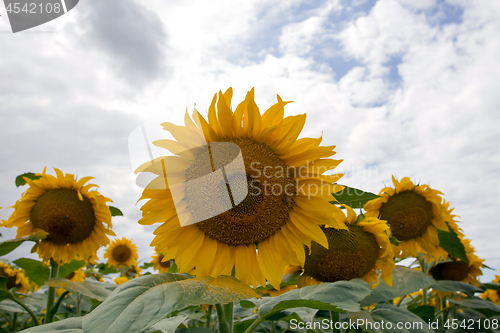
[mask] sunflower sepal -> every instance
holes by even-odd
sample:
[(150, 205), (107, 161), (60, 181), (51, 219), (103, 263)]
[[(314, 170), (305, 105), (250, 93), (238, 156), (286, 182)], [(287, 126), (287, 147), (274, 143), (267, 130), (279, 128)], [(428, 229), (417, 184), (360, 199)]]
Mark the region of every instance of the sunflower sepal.
[(460, 240), (457, 233), (448, 225), (448, 232), (437, 229), (439, 240), (439, 246), (446, 250), (450, 255), (463, 261), (468, 263), (467, 255), (466, 250), (464, 246)]
[(351, 207), (352, 208), (362, 208), (368, 202), (375, 199), (380, 198), (380, 196), (370, 192), (366, 192), (362, 190), (342, 185), (344, 189), (338, 192), (332, 194), (334, 201), (330, 201), (331, 204), (343, 204)]
[(123, 216), (123, 214), (121, 210), (113, 206), (108, 206), (112, 217), (115, 216)]
[(31, 172), (27, 172), (16, 177), (15, 182), (16, 187), (19, 187), (25, 185), (27, 182), (26, 178), (32, 180), (36, 180), (42, 177), (41, 174), (36, 174)]

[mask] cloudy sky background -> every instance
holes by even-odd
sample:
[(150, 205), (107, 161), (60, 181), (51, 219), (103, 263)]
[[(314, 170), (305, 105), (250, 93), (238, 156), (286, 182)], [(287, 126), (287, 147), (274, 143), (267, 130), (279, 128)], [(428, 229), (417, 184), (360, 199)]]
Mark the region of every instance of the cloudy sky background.
[[(481, 257), (497, 271), (485, 270), (482, 281), (490, 281), (500, 267), (498, 206), (500, 185), (499, 123), (500, 113), (500, 2), (488, 0), (412, 1), (408, 0), (348, 1), (245, 1), (237, 4), (233, 1), (148, 1), (146, 5), (133, 0), (116, 2), (85, 0), (61, 18), (24, 32), (12, 34), (4, 7), (0, 5), (0, 159), (0, 214), (4, 220), (12, 213), (11, 207), (26, 188), (15, 188), (14, 177), (25, 172), (41, 172), (46, 165), (80, 176), (94, 176), (102, 194), (112, 199), (126, 216), (113, 218), (114, 230), (119, 237), (130, 237), (138, 245), (140, 259), (148, 260), (153, 253), (150, 243), (156, 226), (147, 227), (138, 225), (140, 204), (135, 204), (142, 190), (136, 184), (131, 165), (147, 161), (146, 149), (129, 151), (129, 138), (140, 147), (132, 132), (145, 122), (152, 139), (162, 134), (154, 128), (163, 120), (180, 124), (186, 107), (191, 112), (195, 103), (198, 110), (205, 115), (214, 93), (232, 86), (234, 90), (233, 106), (242, 100), (249, 89), (255, 86), (256, 100), (262, 112), (275, 102), (277, 93), (285, 100), (295, 100), (285, 108), (287, 116), (307, 112), (307, 120), (303, 136), (323, 136), (324, 145), (337, 145), (337, 158), (345, 159), (338, 168), (347, 174), (340, 183), (374, 192), (391, 183), (391, 175), (408, 176), (443, 192), (462, 222), (461, 226)], [(24, 244), (6, 258), (30, 257), (31, 244)], [(3, 239), (14, 238), (15, 230), (2, 228)]]

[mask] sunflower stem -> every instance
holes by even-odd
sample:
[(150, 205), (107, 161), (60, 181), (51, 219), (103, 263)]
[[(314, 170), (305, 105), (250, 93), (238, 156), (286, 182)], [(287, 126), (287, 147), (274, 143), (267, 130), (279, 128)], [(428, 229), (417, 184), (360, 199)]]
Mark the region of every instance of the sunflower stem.
[(231, 302), (227, 304), (216, 304), (216, 305), (218, 320), (219, 333), (232, 333), (233, 329), (233, 303)]
[(427, 288), (424, 288), (423, 291), (423, 297), (422, 301), (424, 306), (428, 305), (427, 304)]
[(21, 301), (15, 297), (12, 299), (18, 304), (24, 308), (30, 315), (32, 317), (33, 321), (36, 326), (40, 325), (40, 323), (37, 316), (36, 315), (32, 310)]
[[(46, 312), (44, 323), (44, 324), (49, 323), (53, 321), (54, 314), (52, 313), (52, 309), (54, 305), (55, 295), (55, 287), (50, 287), (49, 285), (47, 301)], [(50, 278), (57, 278), (58, 276), (59, 266), (51, 257), (50, 262), (50, 267), (51, 265), (50, 274)]]
[(209, 305), (207, 311), (206, 319), (206, 323), (205, 327), (209, 329), (210, 329), (211, 323), (212, 307), (212, 305)]
[(335, 333), (341, 333), (341, 331), (339, 327), (338, 329), (336, 323), (339, 322), (340, 322), (340, 317), (339, 312), (334, 311), (330, 311), (331, 318), (332, 332)]

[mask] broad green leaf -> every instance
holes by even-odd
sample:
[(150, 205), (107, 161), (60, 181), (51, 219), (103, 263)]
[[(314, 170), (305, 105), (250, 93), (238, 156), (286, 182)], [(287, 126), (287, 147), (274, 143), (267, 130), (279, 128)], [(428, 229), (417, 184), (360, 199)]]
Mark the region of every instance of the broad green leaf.
[(104, 287), (105, 283), (93, 282), (88, 281), (80, 282), (74, 282), (64, 278), (54, 278), (46, 281), (45, 284), (52, 287), (61, 288), (69, 291), (82, 293), (80, 294), (99, 300), (103, 300), (111, 294), (111, 291)]
[(235, 279), (227, 276), (194, 278), (186, 274), (176, 274), (164, 273), (138, 277), (116, 288), (113, 292), (104, 302), (85, 317), (83, 327), (86, 333), (106, 333), (139, 332), (157, 323), (171, 312), (182, 309), (191, 305), (226, 303), (258, 296), (250, 287)]
[(85, 261), (72, 260), (72, 261), (63, 265), (59, 266), (59, 268), (58, 277), (63, 278), (64, 278), (73, 272), (84, 266), (85, 266)]
[(35, 173), (27, 172), (29, 173), (25, 173), (16, 177), (15, 182), (16, 187), (18, 187), (26, 184), (26, 182), (23, 177), (25, 177), (29, 179), (34, 180), (41, 178), (41, 176), (39, 175), (35, 175)]
[(448, 301), (455, 304), (460, 305), (458, 306), (463, 307), (475, 309), (488, 309), (498, 313), (500, 313), (500, 306), (490, 301), (481, 299), (479, 298), (470, 298), (459, 300), (455, 300), (450, 298)]
[(41, 325), (24, 330), (21, 332), (32, 333), (82, 333), (84, 332), (82, 328), (83, 317), (73, 317), (75, 318), (70, 318), (58, 321), (53, 323)]
[(391, 287), (386, 284), (382, 279), (379, 284), (372, 292), (372, 293), (361, 302), (361, 306), (368, 306), (373, 304), (390, 300), (395, 298), (404, 296), (428, 287), (435, 283), (435, 280), (429, 276), (419, 271), (402, 266), (396, 266), (392, 274), (393, 282), (393, 286)]
[[(265, 298), (258, 300), (253, 299), (248, 301), (255, 304), (258, 308), (258, 315), (263, 316), (270, 312), (275, 313), (282, 310), (301, 307), (334, 311), (359, 311), (360, 306), (358, 302), (368, 295), (371, 289), (368, 283), (358, 279), (359, 280), (341, 281), (330, 283), (324, 283), (317, 285), (304, 287), (290, 291), (277, 297)], [(249, 302), (244, 302), (242, 306), (247, 307)]]
[(11, 252), (21, 245), (22, 243), (26, 241), (30, 241), (37, 242), (37, 241), (42, 238), (35, 236), (29, 236), (25, 237), (16, 239), (8, 240), (0, 243), (0, 256), (6, 255), (7, 254)]
[(427, 305), (423, 305), (410, 309), (409, 307), (408, 310), (410, 311), (421, 318), (426, 322), (430, 322), (434, 317), (436, 309), (435, 307)]
[(123, 213), (117, 208), (112, 206), (108, 206), (111, 214), (111, 216), (123, 216)]
[(468, 263), (466, 252), (464, 246), (458, 237), (454, 230), (449, 227), (449, 232), (443, 231), (437, 228), (439, 240), (439, 245), (445, 250), (452, 256), (461, 260)]
[(329, 203), (336, 204), (344, 204), (349, 206), (353, 208), (361, 208), (369, 201), (380, 197), (373, 193), (367, 192), (354, 188), (349, 187), (341, 185), (345, 187), (343, 190), (332, 194), (332, 196), (338, 201), (332, 201)]
[(420, 317), (405, 309), (397, 307), (388, 303), (380, 303), (370, 312), (364, 311), (348, 314), (349, 318), (356, 323), (357, 326), (371, 333), (434, 333), (434, 330), (430, 329), (428, 323), (423, 321)]
[(7, 283), (8, 279), (6, 277), (0, 276), (0, 300), (9, 299), (13, 299), (13, 295), (12, 294), (7, 288)]
[(139, 268), (146, 269), (154, 266), (154, 264), (152, 263), (145, 263), (141, 266), (139, 266)]
[(187, 319), (187, 318), (188, 317), (180, 315), (182, 316), (176, 316), (161, 320), (159, 322), (152, 326), (142, 331), (141, 333), (154, 333), (158, 332), (165, 333), (175, 333), (177, 327)]
[(118, 272), (114, 267), (104, 263), (101, 263), (97, 265), (96, 268), (98, 268), (99, 272), (100, 273), (104, 275), (116, 273)]
[(443, 280), (439, 281), (436, 281), (432, 286), (432, 288), (443, 292), (453, 292), (462, 291), (466, 293), (466, 294), (470, 296), (474, 295), (474, 293), (478, 292), (482, 292), (482, 289), (481, 289), (470, 284), (465, 283), (456, 281), (452, 281)]
[(42, 262), (41, 261), (28, 258), (22, 258), (12, 261), (19, 267), (24, 268), (26, 275), (30, 281), (35, 282), (38, 286), (42, 286), (49, 277), (50, 275), (50, 267)]
[(488, 289), (499, 291), (500, 291), (500, 283), (484, 283), (483, 286)]
[(193, 328), (189, 328), (187, 331), (186, 329), (186, 333), (212, 333), (214, 332), (210, 329), (202, 327), (195, 327)]

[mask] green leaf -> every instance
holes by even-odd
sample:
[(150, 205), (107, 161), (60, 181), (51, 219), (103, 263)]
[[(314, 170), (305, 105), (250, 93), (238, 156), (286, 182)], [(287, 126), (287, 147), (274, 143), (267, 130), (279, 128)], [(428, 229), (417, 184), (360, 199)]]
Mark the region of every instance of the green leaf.
[[(358, 302), (368, 295), (372, 291), (368, 283), (358, 279), (348, 281), (341, 281), (330, 283), (324, 283), (317, 285), (305, 287), (293, 290), (276, 297), (267, 298), (260, 300), (253, 299), (248, 301), (258, 307), (258, 313), (261, 317), (269, 313), (272, 314), (282, 310), (300, 307), (306, 307), (316, 309), (335, 311), (359, 311), (360, 306)], [(247, 302), (243, 302), (242, 307), (250, 306)]]
[(426, 322), (430, 322), (434, 317), (436, 309), (435, 307), (427, 305), (421, 305), (423, 306), (419, 306), (412, 309), (408, 308), (409, 312), (410, 311), (421, 318)]
[[(160, 320), (159, 322), (144, 330), (140, 333), (154, 333), (158, 332), (165, 333), (175, 333), (176, 330), (178, 326), (184, 322), (187, 318), (188, 317), (184, 316), (180, 315), (180, 316), (171, 317), (166, 319)], [(210, 330), (210, 332), (212, 332), (213, 333), (214, 332)]]
[(450, 299), (447, 300), (451, 303), (453, 303), (463, 307), (475, 309), (486, 309), (491, 310), (497, 313), (500, 313), (500, 306), (490, 301), (481, 299), (479, 298), (470, 298), (459, 300)]
[(78, 292), (83, 295), (100, 300), (104, 300), (111, 294), (111, 290), (105, 286), (108, 283), (87, 281), (81, 282), (74, 282), (64, 278), (54, 278), (46, 281), (45, 284), (52, 287), (61, 288), (73, 292)]
[(394, 237), (390, 237), (389, 239), (391, 244), (393, 244), (397, 246), (400, 244), (400, 241), (396, 240), (398, 239)]
[(99, 272), (100, 273), (104, 275), (117, 273), (118, 272), (114, 267), (104, 263), (101, 263), (97, 265), (96, 268), (98, 268)]
[(47, 324), (42, 325), (30, 328), (22, 331), (24, 333), (83, 333), (82, 324), (84, 317), (73, 317), (75, 318), (70, 318), (58, 321), (53, 323)]
[(50, 267), (42, 262), (41, 261), (28, 258), (22, 258), (12, 261), (19, 267), (24, 268), (26, 275), (30, 281), (35, 282), (38, 286), (42, 286), (49, 277), (50, 275)]
[(27, 241), (31, 241), (36, 242), (40, 239), (43, 239), (33, 235), (21, 238), (9, 240), (0, 243), (0, 256), (6, 255), (14, 250), (24, 242)]
[(139, 266), (139, 268), (146, 269), (154, 266), (154, 264), (152, 263), (145, 263), (141, 266)]
[[(358, 327), (363, 327), (363, 329), (371, 333), (392, 333), (396, 332), (403, 333), (434, 333), (434, 330), (430, 329), (428, 323), (423, 321), (420, 317), (405, 309), (397, 307), (389, 303), (380, 303), (370, 312), (364, 311), (348, 314), (349, 318), (356, 323)], [(401, 329), (398, 325), (402, 325)]]
[(474, 295), (474, 293), (478, 292), (482, 292), (482, 289), (481, 289), (470, 284), (456, 281), (452, 281), (442, 280), (440, 281), (436, 281), (432, 286), (432, 288), (443, 292), (453, 292), (462, 291), (466, 293), (466, 294), (470, 296)]
[(454, 230), (448, 227), (450, 232), (443, 231), (437, 228), (439, 240), (439, 245), (445, 250), (452, 256), (461, 260), (468, 263), (466, 252), (464, 246), (458, 237)]
[(0, 290), (8, 290), (7, 287), (8, 278), (3, 276), (0, 276)]
[(6, 277), (0, 276), (0, 300), (9, 299), (14, 299), (14, 297), (11, 292), (7, 289), (7, 283), (8, 279)]
[(41, 176), (39, 175), (35, 175), (35, 173), (27, 172), (29, 173), (25, 173), (16, 177), (15, 182), (16, 187), (18, 187), (26, 184), (26, 182), (23, 177), (25, 177), (29, 179), (34, 180), (41, 178)]
[(499, 291), (500, 291), (500, 283), (484, 283), (483, 286), (488, 289)]
[(227, 276), (194, 278), (186, 274), (176, 274), (164, 273), (144, 276), (133, 279), (115, 289), (111, 295), (99, 306), (84, 318), (83, 326), (86, 333), (106, 333), (139, 332), (157, 323), (171, 312), (182, 309), (190, 305), (228, 303), (258, 295), (249, 287), (236, 279)]
[(63, 278), (64, 278), (73, 272), (84, 266), (85, 266), (85, 261), (72, 260), (71, 262), (60, 266), (59, 267), (58, 277)]
[(341, 185), (345, 187), (343, 190), (332, 194), (332, 196), (338, 201), (330, 201), (330, 203), (335, 204), (344, 204), (349, 206), (353, 208), (362, 208), (368, 201), (381, 197), (373, 193), (367, 192), (354, 188), (349, 187)]
[(111, 213), (111, 216), (123, 216), (123, 213), (117, 208), (112, 206), (108, 206)]
[(168, 273), (178, 273), (178, 268), (175, 262), (176, 261), (171, 261), (171, 265), (168, 270)]
[(372, 293), (361, 302), (361, 306), (368, 306), (373, 304), (390, 300), (395, 298), (404, 296), (428, 287), (435, 283), (436, 281), (429, 276), (419, 271), (402, 266), (396, 266), (392, 274), (393, 282), (392, 287), (388, 286), (382, 279), (379, 284), (372, 292)]

